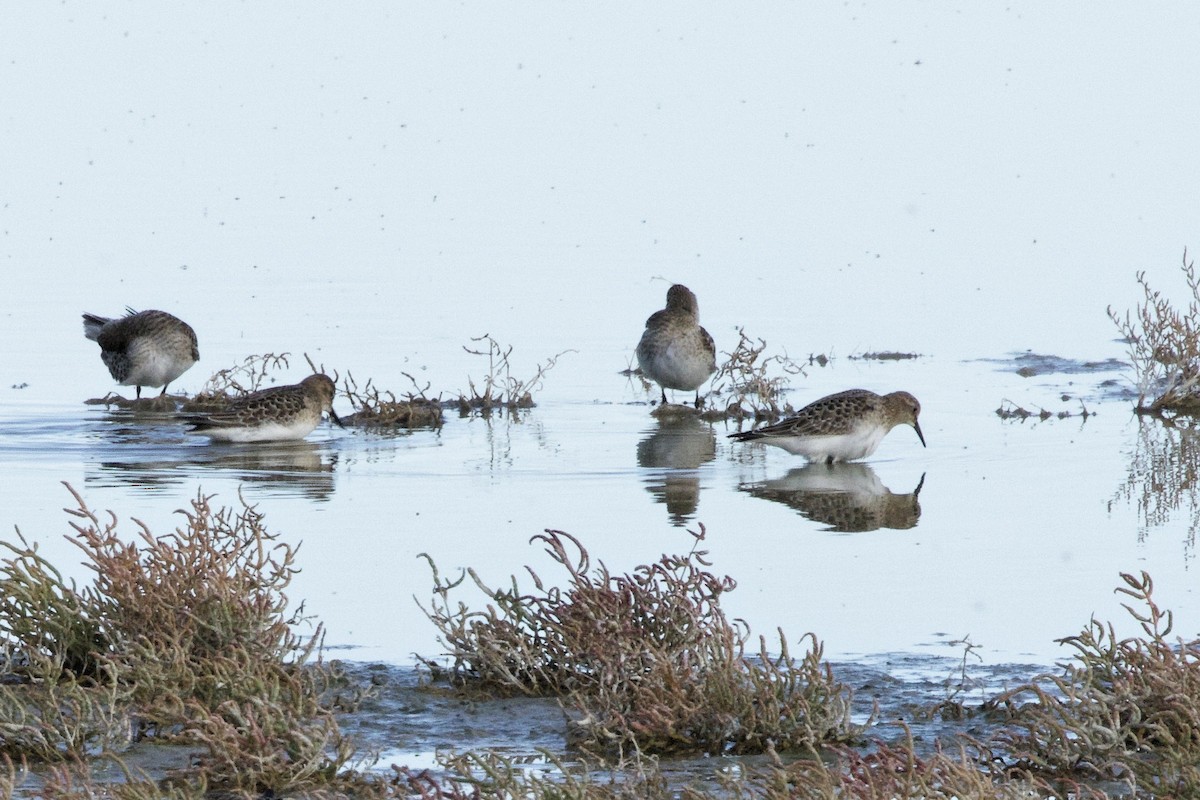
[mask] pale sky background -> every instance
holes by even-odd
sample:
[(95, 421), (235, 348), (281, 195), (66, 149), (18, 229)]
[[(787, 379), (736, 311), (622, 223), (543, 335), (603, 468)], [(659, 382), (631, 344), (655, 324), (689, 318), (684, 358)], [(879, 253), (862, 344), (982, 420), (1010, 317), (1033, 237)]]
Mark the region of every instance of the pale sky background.
[[(975, 357), (1028, 347), (1082, 356), (1113, 332), (1103, 308), (1137, 301), (1136, 270), (1173, 291), (1179, 258), (1195, 234), (1200, 108), (1195, 53), (1176, 45), (1200, 33), (1200, 12), (1186, 2), (1159, 6), (1020, 3), (981, 4), (775, 3), (748, 12), (721, 4), (385, 3), (353, 5), (290, 3), (163, 5), (16, 4), (0, 32), (1, 140), (0, 256), (10, 287), (6, 328), (21, 329), (49, 309), (169, 306), (190, 319), (221, 310), (206, 332), (210, 352), (224, 357), (231, 326), (257, 340), (288, 326), (287, 349), (331, 344), (330, 319), (351, 302), (364, 340), (440, 337), (458, 343), (464, 328), (522, 337), (512, 320), (540, 319), (537, 335), (577, 347), (599, 337), (630, 350), (648, 303), (664, 292), (654, 275), (693, 286), (709, 327), (724, 333), (741, 324), (795, 350), (897, 348)], [(591, 324), (598, 306), (613, 326)]]

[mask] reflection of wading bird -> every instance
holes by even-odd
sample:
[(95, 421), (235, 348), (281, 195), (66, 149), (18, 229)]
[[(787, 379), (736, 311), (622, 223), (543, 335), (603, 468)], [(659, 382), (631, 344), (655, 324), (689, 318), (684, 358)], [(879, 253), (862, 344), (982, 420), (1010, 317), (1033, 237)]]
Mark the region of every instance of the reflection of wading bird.
[(716, 370), (715, 347), (712, 337), (698, 323), (698, 305), (696, 297), (688, 288), (676, 283), (668, 290), (665, 308), (656, 312), (647, 320), (644, 332), (636, 348), (636, 356), (642, 372), (646, 377), (660, 385), (663, 405), (668, 403), (665, 390), (696, 391), (695, 408), (702, 406), (697, 388)]
[(757, 484), (738, 486), (739, 490), (747, 492), (753, 496), (781, 503), (796, 510), (806, 518), (829, 526), (829, 530), (844, 532), (870, 531), (880, 529), (908, 529), (916, 526), (921, 514), (919, 495), (925, 479), (923, 474), (914, 491), (907, 494), (893, 494), (881, 481), (869, 465), (860, 463), (810, 464), (789, 471), (784, 477)]
[(196, 334), (189, 325), (171, 314), (156, 310), (136, 312), (129, 308), (127, 316), (109, 319), (88, 313), (83, 314), (85, 337), (96, 342), (101, 346), (101, 359), (119, 385), (136, 385), (136, 395), (139, 399), (142, 386), (161, 387), (164, 395), (170, 382), (176, 379), (199, 359)]
[(778, 423), (755, 430), (730, 434), (730, 438), (740, 441), (759, 441), (780, 447), (792, 454), (806, 456), (810, 461), (831, 463), (867, 457), (875, 451), (886, 434), (896, 425), (907, 424), (914, 428), (923, 446), (925, 442), (918, 420), (920, 405), (914, 396), (906, 392), (895, 392), (882, 396), (866, 390), (852, 389), (822, 398), (801, 409), (796, 415)]
[(194, 431), (216, 440), (234, 442), (250, 442), (301, 439), (316, 428), (324, 411), (328, 411), (332, 421), (338, 425), (343, 425), (331, 407), (336, 388), (333, 380), (323, 374), (314, 374), (295, 385), (274, 387), (252, 393), (232, 401), (226, 410), (188, 417)]
[(636, 454), (638, 466), (647, 469), (645, 480), (648, 490), (658, 501), (666, 504), (669, 516), (674, 524), (682, 526), (697, 509), (700, 491), (700, 467), (716, 458), (716, 442), (712, 428), (686, 409), (681, 409), (681, 413), (659, 417), (656, 428), (638, 443)]

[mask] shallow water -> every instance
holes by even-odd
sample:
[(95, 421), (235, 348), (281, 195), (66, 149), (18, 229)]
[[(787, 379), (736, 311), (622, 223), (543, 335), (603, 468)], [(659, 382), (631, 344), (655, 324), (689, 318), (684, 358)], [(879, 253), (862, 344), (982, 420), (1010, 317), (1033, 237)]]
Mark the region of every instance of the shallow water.
[[(1161, 600), (1186, 620), (1194, 600), (1187, 570), (1194, 554), (1192, 493), (1182, 486), (1161, 501), (1154, 448), (1171, 450), (1171, 438), (1186, 435), (1131, 416), (1127, 399), (1112, 397), (1106, 382), (1121, 375), (1110, 361), (1086, 369), (1080, 361), (1030, 378), (1019, 374), (1028, 357), (945, 363), (933, 356), (900, 362), (836, 360), (798, 380), (794, 397), (815, 396), (845, 385), (904, 386), (925, 399), (922, 417), (928, 449), (906, 428), (895, 429), (871, 461), (832, 468), (808, 465), (782, 451), (729, 441), (732, 424), (702, 422), (686, 411), (656, 418), (643, 390), (610, 369), (611, 396), (569, 400), (553, 369), (533, 410), (483, 416), (449, 413), (443, 427), (393, 433), (322, 426), (305, 441), (267, 445), (212, 445), (171, 416), (85, 406), (28, 405), (6, 409), (0, 444), (12, 521), (70, 573), (86, 579), (73, 549), (58, 536), (66, 532), (67, 480), (92, 507), (143, 520), (155, 532), (174, 528), (173, 512), (201, 491), (226, 504), (253, 502), (287, 541), (302, 544), (291, 595), (327, 624), (328, 642), (344, 658), (404, 664), (441, 651), (418, 605), (433, 588), (425, 552), (446, 575), (472, 565), (493, 585), (530, 567), (550, 581), (561, 579), (530, 537), (547, 527), (567, 530), (613, 570), (625, 571), (667, 552), (687, 552), (701, 523), (716, 570), (739, 581), (725, 608), (760, 632), (818, 633), (835, 659), (885, 652), (953, 653), (945, 641), (970, 635), (989, 662), (1030, 661), (1048, 665), (1062, 655), (1054, 639), (1077, 632), (1093, 614), (1121, 620), (1114, 589), (1119, 571), (1150, 571)], [(1002, 400), (1077, 416), (1002, 420), (995, 412)], [(946, 384), (961, 387), (948, 398), (937, 389)]]
[[(336, 656), (397, 671), (441, 650), (418, 604), (432, 589), (426, 552), (446, 575), (472, 565), (493, 585), (530, 568), (556, 578), (531, 536), (548, 527), (570, 531), (615, 572), (689, 549), (701, 523), (715, 568), (739, 581), (724, 607), (758, 633), (818, 634), (832, 660), (940, 674), (969, 634), (988, 671), (1067, 657), (1056, 643), (1097, 616), (1132, 634), (1114, 591), (1120, 572), (1147, 570), (1184, 636), (1200, 626), (1194, 574), (1199, 449), (1192, 433), (1136, 419), (1109, 306), (1120, 312), (1139, 301), (1135, 271), (1178, 299), (1178, 257), (1194, 232), (1200, 153), (1177, 125), (1200, 114), (1194, 51), (1160, 46), (1200, 20), (1191, 6), (1149, 15), (1132, 6), (1087, 19), (1068, 7), (905, 8), (857, 4), (781, 4), (756, 16), (718, 4), (617, 9), (485, 4), (332, 7), (317, 3), (214, 4), (182, 10), (137, 1), (120, 9), (23, 4), (0, 31), (4, 178), (0, 191), (0, 524), (17, 527), (72, 578), (88, 581), (68, 534), (66, 481), (92, 505), (166, 533), (197, 492), (257, 504), (271, 528), (301, 547), (290, 597), (324, 622)], [(213, 446), (169, 417), (84, 405), (114, 387), (80, 324), (81, 311), (114, 315), (126, 306), (171, 310), (197, 329), (202, 360), (171, 389), (195, 394), (208, 375), (258, 353), (293, 353), (283, 383), (305, 376), (304, 358), (400, 394), (415, 388), (449, 399), (488, 372), (487, 359), (465, 352), (484, 333), (512, 347), (512, 376), (525, 381), (557, 354), (528, 412), (448, 418), (442, 429), (387, 433), (321, 427), (300, 444)], [(644, 322), (676, 280), (690, 285), (719, 350), (732, 350), (740, 329), (805, 364), (812, 353), (833, 357), (791, 380), (793, 406), (851, 386), (917, 395), (928, 449), (903, 427), (866, 464), (825, 471), (778, 451), (728, 441), (729, 425), (651, 417), (653, 393), (623, 375)], [(1048, 418), (1001, 419), (1000, 407), (1052, 412)], [(921, 354), (910, 361), (855, 358), (883, 350)]]

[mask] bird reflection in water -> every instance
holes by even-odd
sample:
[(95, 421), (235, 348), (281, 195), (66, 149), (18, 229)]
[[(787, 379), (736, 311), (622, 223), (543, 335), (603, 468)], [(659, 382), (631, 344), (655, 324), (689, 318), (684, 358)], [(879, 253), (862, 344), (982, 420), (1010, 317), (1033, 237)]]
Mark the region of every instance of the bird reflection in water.
[(313, 442), (298, 440), (248, 446), (209, 446), (215, 456), (201, 465), (209, 468), (235, 472), (244, 483), (254, 485), (277, 494), (299, 494), (315, 500), (328, 500), (334, 492), (334, 474), (337, 461), (337, 452), (331, 453), (323, 446)]
[(305, 440), (255, 445), (215, 445), (202, 448), (182, 448), (172, 451), (172, 458), (163, 458), (161, 451), (153, 459), (131, 453), (129, 458), (103, 461), (99, 464), (100, 474), (87, 476), (87, 482), (105, 485), (114, 480), (124, 484), (150, 488), (176, 484), (206, 472), (229, 473), (244, 485), (270, 494), (306, 497), (318, 501), (328, 500), (335, 492), (334, 474), (338, 454), (328, 452), (320, 445)]
[(796, 510), (806, 518), (829, 526), (826, 530), (845, 532), (859, 532), (881, 529), (907, 529), (916, 526), (921, 513), (918, 497), (925, 479), (924, 473), (915, 489), (909, 494), (894, 494), (884, 485), (871, 467), (863, 463), (836, 463), (831, 465), (813, 464), (790, 470), (784, 477), (759, 483), (741, 485), (739, 489), (754, 496), (781, 503)]
[(152, 490), (169, 487), (201, 477), (206, 473), (224, 473), (266, 494), (306, 497), (318, 501), (329, 500), (335, 487), (334, 475), (339, 454), (326, 444), (304, 440), (256, 443), (252, 445), (216, 443), (201, 446), (189, 445), (196, 438), (181, 429), (179, 415), (147, 413), (138, 410), (115, 409), (94, 420), (89, 435), (90, 447), (98, 456), (85, 478), (86, 483), (101, 486), (126, 485)]
[(656, 413), (657, 425), (637, 445), (637, 460), (639, 467), (649, 470), (645, 478), (647, 489), (656, 500), (666, 504), (669, 517), (673, 525), (684, 526), (695, 514), (698, 505), (700, 490), (699, 467), (714, 460), (716, 453), (716, 441), (712, 428), (689, 409), (685, 408), (675, 413)]

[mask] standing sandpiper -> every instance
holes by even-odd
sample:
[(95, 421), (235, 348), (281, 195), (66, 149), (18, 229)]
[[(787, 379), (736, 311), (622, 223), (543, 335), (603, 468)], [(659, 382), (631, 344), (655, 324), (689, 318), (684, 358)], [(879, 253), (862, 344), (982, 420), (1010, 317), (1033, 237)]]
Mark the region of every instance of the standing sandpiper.
[(170, 382), (176, 379), (199, 359), (196, 334), (189, 325), (171, 314), (157, 310), (135, 311), (128, 309), (127, 316), (109, 319), (88, 313), (82, 314), (85, 336), (101, 345), (101, 359), (119, 385), (136, 385), (136, 398), (140, 398), (141, 386), (160, 387), (164, 396)]
[(643, 375), (661, 385), (663, 405), (667, 403), (666, 389), (686, 391), (696, 390), (695, 408), (701, 408), (701, 403), (698, 388), (716, 370), (714, 341), (708, 332), (699, 325), (697, 300), (695, 294), (682, 284), (675, 284), (668, 290), (665, 308), (650, 316), (636, 350), (637, 359)]
[(302, 439), (316, 428), (324, 412), (328, 411), (331, 420), (338, 425), (343, 426), (332, 407), (336, 387), (332, 379), (319, 373), (308, 376), (298, 384), (273, 387), (255, 392), (233, 400), (225, 410), (190, 417), (192, 430), (218, 441), (245, 442), (292, 440)]
[(924, 447), (925, 442), (918, 420), (920, 405), (916, 398), (908, 392), (899, 391), (882, 396), (866, 390), (852, 389), (822, 398), (801, 409), (795, 416), (759, 429), (730, 434), (730, 438), (740, 441), (760, 441), (782, 448), (792, 454), (805, 456), (809, 461), (831, 463), (856, 460), (871, 455), (891, 428), (901, 424), (912, 425)]

